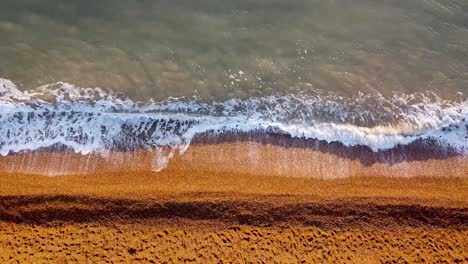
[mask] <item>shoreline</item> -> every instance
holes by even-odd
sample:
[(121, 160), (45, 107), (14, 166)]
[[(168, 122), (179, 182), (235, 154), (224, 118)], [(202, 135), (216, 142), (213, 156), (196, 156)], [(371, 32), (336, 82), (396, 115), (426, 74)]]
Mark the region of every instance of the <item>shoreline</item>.
[[(291, 139), (277, 140), (278, 144), (271, 144), (267, 142), (245, 141), (231, 141), (220, 138), (221, 142), (203, 143), (198, 142), (189, 146), (185, 153), (180, 153), (179, 149), (166, 148), (147, 150), (123, 151), (109, 151), (102, 153), (92, 153), (85, 155), (66, 149), (28, 152), (0, 157), (0, 173), (42, 174), (51, 176), (60, 175), (77, 175), (134, 172), (144, 173), (167, 170), (172, 171), (183, 170), (209, 173), (229, 173), (242, 174), (329, 179), (370, 176), (391, 177), (468, 177), (468, 156), (458, 156), (447, 153), (435, 151), (435, 156), (431, 157), (423, 150), (419, 156), (417, 144), (406, 148), (374, 153), (365, 148), (359, 147), (347, 148), (334, 143), (304, 142)], [(422, 149), (435, 147), (423, 144)], [(301, 143), (312, 145), (300, 145)]]

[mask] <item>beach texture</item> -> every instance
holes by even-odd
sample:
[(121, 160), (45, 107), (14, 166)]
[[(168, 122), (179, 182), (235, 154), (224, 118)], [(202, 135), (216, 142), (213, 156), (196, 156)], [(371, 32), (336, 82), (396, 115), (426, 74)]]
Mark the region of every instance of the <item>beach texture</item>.
[(468, 261), (468, 178), (413, 178), (357, 177), (343, 179), (325, 180), (289, 177), (278, 177), (183, 169), (170, 166), (160, 173), (120, 173), (51, 177), (3, 173), (0, 177), (0, 262), (5, 263), (107, 263), (117, 262), (172, 263), (188, 262), (209, 263), (372, 263), (385, 262), (392, 263), (439, 262), (460, 263)]

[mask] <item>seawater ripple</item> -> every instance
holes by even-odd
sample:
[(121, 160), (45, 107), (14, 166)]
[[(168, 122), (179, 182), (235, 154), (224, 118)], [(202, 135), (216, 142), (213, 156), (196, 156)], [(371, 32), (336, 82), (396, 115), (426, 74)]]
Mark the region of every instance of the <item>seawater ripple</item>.
[(314, 139), (330, 142), (338, 142), (346, 146), (365, 146), (376, 152), (390, 149), (400, 145), (406, 145), (419, 140), (432, 140), (456, 150), (462, 155), (468, 155), (468, 100), (450, 101), (442, 100), (433, 93), (417, 94), (396, 94), (389, 99), (379, 95), (358, 94), (350, 98), (329, 94), (287, 94), (244, 99), (233, 99), (221, 102), (206, 100), (199, 98), (169, 98), (164, 101), (136, 102), (123, 95), (107, 92), (98, 88), (80, 88), (67, 83), (48, 84), (29, 91), (20, 91), (13, 82), (0, 78), (0, 155), (30, 151), (57, 146), (64, 146), (78, 153), (104, 152), (114, 149), (132, 150), (169, 147), (171, 151), (164, 158), (168, 160), (178, 150), (181, 154), (188, 148), (193, 138), (201, 134), (244, 133), (260, 131), (285, 134), (295, 138)]

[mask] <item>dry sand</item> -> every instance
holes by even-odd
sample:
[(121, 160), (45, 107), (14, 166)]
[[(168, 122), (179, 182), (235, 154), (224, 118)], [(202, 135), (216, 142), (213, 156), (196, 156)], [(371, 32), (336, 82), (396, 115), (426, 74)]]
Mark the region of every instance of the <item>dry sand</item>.
[(201, 263), (375, 263), (383, 262), (392, 263), (462, 263), (467, 261), (467, 231), (433, 228), (403, 228), (391, 231), (383, 230), (369, 230), (333, 231), (310, 227), (274, 227), (264, 228), (248, 226), (234, 226), (222, 228), (195, 227), (134, 224), (120, 224), (110, 225), (95, 223), (87, 224), (78, 223), (49, 226), (1, 224), (0, 259), (1, 263), (113, 263), (117, 262), (130, 263), (180, 263), (184, 262)]
[(236, 174), (176, 168), (172, 166), (160, 173), (119, 173), (78, 176), (50, 177), (2, 173), (0, 179), (0, 263), (65, 263), (76, 262), (87, 263), (124, 262), (165, 263), (195, 262), (214, 263), (222, 262), (245, 263), (305, 263), (330, 262), (334, 263), (419, 262), (468, 262), (468, 178), (400, 178), (368, 177), (328, 180)]

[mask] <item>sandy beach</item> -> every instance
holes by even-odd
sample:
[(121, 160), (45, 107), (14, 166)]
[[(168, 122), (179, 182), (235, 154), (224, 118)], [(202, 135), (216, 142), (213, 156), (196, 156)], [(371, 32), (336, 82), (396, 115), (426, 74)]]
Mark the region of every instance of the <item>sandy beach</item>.
[(411, 1), (329, 0), (207, 0), (203, 1), (180, 0), (3, 0), (0, 9), (0, 264), (21, 263), (286, 263), (468, 263), (468, 0), (415, 0)]
[(319, 262), (362, 263), (390, 262), (403, 263), (426, 262), (468, 262), (468, 178), (427, 178), (357, 177), (329, 180), (199, 171), (169, 167), (161, 173), (121, 173), (52, 177), (4, 173), (0, 175), (0, 262), (5, 263), (87, 262), (92, 263), (132, 262), (159, 263), (201, 262), (210, 263), (224, 262), (243, 263), (315, 263)]

